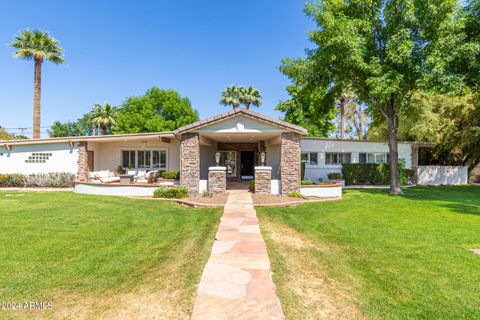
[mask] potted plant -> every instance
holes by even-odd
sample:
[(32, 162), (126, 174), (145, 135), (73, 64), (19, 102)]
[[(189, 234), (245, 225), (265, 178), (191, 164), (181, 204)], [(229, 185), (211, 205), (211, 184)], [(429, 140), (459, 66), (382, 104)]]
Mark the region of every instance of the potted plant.
[(346, 186), (345, 185), (345, 179), (344, 181), (342, 173), (338, 172), (332, 172), (328, 174), (328, 179), (333, 182), (338, 182), (342, 184), (342, 187)]

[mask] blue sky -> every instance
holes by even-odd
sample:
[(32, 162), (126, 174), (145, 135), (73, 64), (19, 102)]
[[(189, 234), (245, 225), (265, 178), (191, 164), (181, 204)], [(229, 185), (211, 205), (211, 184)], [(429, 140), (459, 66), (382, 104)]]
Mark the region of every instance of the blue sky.
[(303, 13), (304, 2), (296, 0), (275, 0), (199, 1), (195, 0), (129, 1), (50, 1), (35, 2), (28, 0), (3, 2), (0, 7), (0, 45), (0, 75), (0, 125), (7, 128), (32, 127), (33, 83), (33, 62), (19, 60), (12, 57), (13, 50), (7, 46), (15, 33), (24, 28), (36, 28), (48, 31), (59, 40), (64, 48), (68, 66), (56, 66), (50, 63), (44, 63), (42, 89), (42, 127), (51, 125), (55, 120), (73, 120), (89, 110), (93, 103), (108, 102), (117, 106), (128, 96), (141, 94), (150, 87), (171, 88), (190, 98), (202, 118), (227, 110), (218, 104), (220, 91), (226, 86), (232, 84), (255, 85), (264, 95), (264, 104), (259, 111), (278, 118), (282, 114), (274, 110), (278, 102), (288, 98), (285, 88), (289, 80), (278, 71), (281, 58), (303, 56), (305, 47), (309, 47), (308, 32), (315, 26)]

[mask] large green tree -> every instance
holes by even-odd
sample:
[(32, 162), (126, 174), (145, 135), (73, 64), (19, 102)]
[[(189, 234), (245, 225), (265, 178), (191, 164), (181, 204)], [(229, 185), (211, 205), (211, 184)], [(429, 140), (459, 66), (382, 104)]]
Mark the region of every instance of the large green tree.
[(228, 106), (232, 106), (233, 110), (236, 110), (242, 102), (241, 99), (242, 94), (240, 88), (233, 85), (227, 87), (223, 90), (221, 94), (221, 98), (219, 102), (221, 105)]
[(351, 89), (361, 101), (367, 104), (370, 111), (381, 115), (387, 123), (390, 158), (390, 194), (401, 194), (398, 167), (398, 153), (397, 130), (402, 110), (409, 102), (413, 94), (419, 90), (442, 90), (448, 92), (461, 92), (463, 83), (463, 77), (454, 72), (450, 72), (450, 66), (460, 55), (477, 53), (477, 47), (468, 42), (464, 30), (464, 19), (458, 18), (462, 15), (456, 0), (361, 0), (353, 1), (325, 0), (306, 4), (306, 12), (317, 22), (318, 28), (309, 35), (316, 47), (308, 51), (308, 59), (311, 66), (305, 83), (314, 83), (325, 92), (324, 96), (330, 98), (320, 100), (321, 104), (341, 95), (346, 88)]
[(192, 108), (190, 100), (186, 97), (182, 97), (179, 93), (173, 90), (165, 90), (153, 87), (140, 96), (129, 97), (118, 109), (116, 115), (116, 126), (112, 129), (113, 133), (135, 133), (165, 131), (171, 131), (177, 128), (199, 120), (198, 112)]
[(10, 46), (16, 49), (14, 56), (26, 60), (34, 60), (34, 99), (33, 122), (33, 139), (40, 139), (41, 96), (42, 65), (45, 60), (52, 62), (57, 65), (66, 63), (63, 56), (63, 48), (60, 46), (58, 41), (47, 33), (39, 30), (27, 30), (20, 31), (20, 34), (14, 36), (14, 41), (10, 43)]
[[(480, 46), (480, 0), (469, 0), (466, 9), (466, 26), (467, 40), (475, 43)], [(460, 64), (466, 74), (468, 84), (474, 88), (478, 93), (480, 90), (480, 50), (476, 55), (470, 56), (466, 55), (464, 61)]]
[(95, 130), (97, 135), (106, 135), (111, 133), (112, 129), (116, 124), (116, 115), (117, 109), (106, 102), (104, 105), (96, 104), (94, 106), (91, 113), (91, 122), (92, 126)]
[(93, 131), (91, 119), (91, 112), (85, 114), (77, 120), (73, 121), (69, 121), (65, 122), (55, 121), (51, 127), (48, 131), (50, 137), (60, 137), (81, 136), (85, 136), (92, 135)]
[(246, 109), (249, 110), (250, 106), (252, 105), (258, 107), (262, 104), (262, 98), (261, 94), (259, 90), (251, 86), (247, 86), (249, 87), (240, 87), (240, 102), (244, 104)]
[(12, 138), (12, 137), (7, 131), (7, 130), (0, 126), (0, 140), (11, 140)]

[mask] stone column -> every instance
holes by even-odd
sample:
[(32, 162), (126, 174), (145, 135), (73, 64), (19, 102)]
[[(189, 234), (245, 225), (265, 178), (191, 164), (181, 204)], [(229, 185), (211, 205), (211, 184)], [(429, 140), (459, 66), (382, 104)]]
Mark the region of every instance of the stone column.
[(78, 158), (77, 162), (78, 166), (77, 173), (77, 180), (83, 182), (88, 182), (89, 180), (88, 156), (88, 154), (87, 150), (88, 148), (88, 143), (86, 142), (80, 142), (78, 145)]
[(208, 182), (208, 191), (217, 194), (222, 194), (226, 192), (226, 167), (220, 166), (216, 166), (218, 167), (209, 167)]
[(287, 194), (293, 192), (299, 192), (300, 188), (300, 177), (301, 173), (300, 160), (300, 135), (295, 133), (283, 132), (281, 138), (281, 150), (280, 169), (281, 191), (282, 194)]
[(196, 133), (187, 133), (182, 135), (182, 139), (180, 147), (180, 159), (181, 163), (180, 184), (186, 186), (190, 194), (199, 194), (200, 168), (200, 152), (199, 135)]
[(270, 194), (271, 192), (271, 177), (272, 167), (262, 166), (258, 166), (256, 167), (255, 168), (255, 193), (262, 194)]

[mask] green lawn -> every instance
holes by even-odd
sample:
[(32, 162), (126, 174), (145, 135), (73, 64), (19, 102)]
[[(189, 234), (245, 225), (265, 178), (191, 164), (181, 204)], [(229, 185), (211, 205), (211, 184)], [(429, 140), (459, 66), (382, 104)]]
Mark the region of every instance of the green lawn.
[(418, 187), (404, 190), (405, 196), (393, 197), (383, 190), (345, 190), (344, 200), (306, 204), (292, 208), (257, 208), (262, 230), (268, 247), (278, 293), (288, 319), (343, 318), (395, 319), (480, 319), (480, 255), (475, 255), (467, 249), (480, 248), (480, 187), (470, 186), (455, 187)]
[[(62, 317), (109, 318), (122, 315), (126, 318), (135, 318), (131, 314), (156, 315), (162, 314), (167, 318), (188, 318), (199, 279), (204, 265), (207, 261), (220, 215), (221, 209), (195, 209), (158, 201), (145, 201), (116, 197), (82, 195), (66, 192), (0, 192), (0, 301), (51, 301), (55, 304), (51, 310), (31, 314), (37, 317)], [(23, 312), (0, 310), (0, 318), (23, 317)]]

